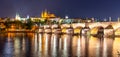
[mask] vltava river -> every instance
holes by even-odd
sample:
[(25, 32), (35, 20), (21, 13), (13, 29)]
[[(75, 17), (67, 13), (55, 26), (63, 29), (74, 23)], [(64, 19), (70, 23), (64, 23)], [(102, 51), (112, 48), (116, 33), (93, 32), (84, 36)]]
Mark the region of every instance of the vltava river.
[(65, 34), (59, 35), (61, 34), (49, 34), (43, 33), (45, 34), (33, 33), (1, 33), (0, 36), (0, 57), (119, 57), (120, 55), (120, 39), (119, 37), (111, 38), (96, 37), (90, 36), (83, 36), (77, 35)]

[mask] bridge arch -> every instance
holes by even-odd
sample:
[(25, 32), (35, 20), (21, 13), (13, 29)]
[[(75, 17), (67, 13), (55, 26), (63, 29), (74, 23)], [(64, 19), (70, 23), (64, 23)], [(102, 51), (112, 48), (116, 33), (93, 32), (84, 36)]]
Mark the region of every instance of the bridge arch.
[(97, 26), (99, 27), (95, 27), (90, 30), (90, 34), (92, 35), (103, 34), (104, 34), (104, 28), (101, 26)]
[(104, 30), (104, 34), (105, 38), (107, 36), (113, 36), (114, 34), (114, 28), (112, 24), (109, 24)]
[(115, 36), (120, 36), (120, 27), (116, 29), (115, 32)]
[(105, 29), (114, 29), (112, 25), (110, 25), (112, 24), (108, 25)]
[(74, 34), (81, 34), (81, 32), (83, 27), (78, 27), (74, 28)]
[(90, 35), (90, 28), (88, 26), (84, 26), (86, 27), (82, 28), (82, 32), (81, 30), (82, 35)]

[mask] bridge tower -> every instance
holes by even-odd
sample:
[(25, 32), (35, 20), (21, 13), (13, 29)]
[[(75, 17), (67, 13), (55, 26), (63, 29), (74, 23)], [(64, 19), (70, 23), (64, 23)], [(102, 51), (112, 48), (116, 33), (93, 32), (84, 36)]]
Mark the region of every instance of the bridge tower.
[(112, 18), (110, 16), (109, 18), (109, 22), (111, 22)]
[(118, 16), (118, 22), (120, 22), (120, 18)]

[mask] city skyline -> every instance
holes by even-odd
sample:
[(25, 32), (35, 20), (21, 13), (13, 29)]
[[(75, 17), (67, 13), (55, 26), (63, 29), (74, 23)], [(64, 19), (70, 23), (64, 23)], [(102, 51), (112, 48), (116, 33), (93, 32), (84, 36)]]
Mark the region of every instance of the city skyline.
[(71, 18), (82, 18), (80, 17), (84, 18), (89, 17), (87, 18), (93, 17), (101, 19), (112, 17), (114, 19), (118, 19), (116, 18), (120, 17), (120, 11), (119, 11), (120, 9), (119, 4), (120, 6), (119, 2), (120, 2), (119, 0), (117, 1), (118, 0), (114, 1), (100, 0), (96, 1), (96, 0), (87, 1), (89, 0), (74, 0), (76, 1), (68, 0), (53, 1), (43, 0), (33, 0), (35, 1), (29, 0), (10, 0), (12, 1), (5, 0), (1, 0), (0, 5), (1, 9), (0, 7), (1, 11), (0, 9), (0, 17), (14, 17), (16, 13), (18, 13), (23, 17), (27, 16), (25, 15), (30, 15), (32, 17), (39, 17), (41, 12), (46, 9), (51, 12), (57, 15), (58, 16), (63, 18), (64, 17), (67, 15)]

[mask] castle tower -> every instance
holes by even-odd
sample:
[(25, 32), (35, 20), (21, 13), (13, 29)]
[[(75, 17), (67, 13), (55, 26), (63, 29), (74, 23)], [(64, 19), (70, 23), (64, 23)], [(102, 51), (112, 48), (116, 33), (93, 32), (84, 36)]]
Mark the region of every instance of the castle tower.
[(28, 20), (30, 18), (28, 14), (27, 17)]
[(20, 20), (20, 17), (18, 13), (16, 13), (15, 20)]
[(118, 16), (118, 22), (120, 22), (120, 18)]
[(109, 21), (110, 23), (112, 18), (110, 17), (109, 17)]

